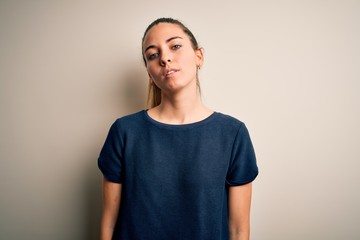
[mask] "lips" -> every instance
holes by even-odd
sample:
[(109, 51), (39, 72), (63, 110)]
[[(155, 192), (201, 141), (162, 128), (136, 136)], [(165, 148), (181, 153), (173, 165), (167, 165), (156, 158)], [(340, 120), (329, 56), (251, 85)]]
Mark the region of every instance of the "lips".
[(170, 77), (174, 74), (180, 70), (177, 69), (169, 69), (165, 71), (164, 76), (165, 77)]

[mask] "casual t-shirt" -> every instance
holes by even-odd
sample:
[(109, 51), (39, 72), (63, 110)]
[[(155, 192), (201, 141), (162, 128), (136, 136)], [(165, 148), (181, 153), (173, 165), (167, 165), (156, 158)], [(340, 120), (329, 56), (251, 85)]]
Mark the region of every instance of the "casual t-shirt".
[(228, 225), (228, 186), (242, 185), (253, 181), (258, 173), (254, 150), (248, 131), (244, 123), (230, 116), (215, 112), (204, 120), (194, 123), (179, 125), (164, 124), (152, 119), (144, 109), (143, 111), (117, 119), (111, 127), (98, 160), (98, 165), (104, 176), (109, 181), (122, 184), (121, 203), (119, 214), (114, 233), (113, 239), (132, 240), (220, 240), (229, 239)]

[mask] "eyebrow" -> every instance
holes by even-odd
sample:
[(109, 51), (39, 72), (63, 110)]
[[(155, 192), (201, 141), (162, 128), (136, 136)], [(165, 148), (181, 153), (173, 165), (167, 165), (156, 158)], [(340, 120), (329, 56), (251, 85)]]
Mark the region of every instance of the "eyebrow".
[[(175, 39), (183, 39), (183, 38), (179, 36), (175, 36), (173, 37), (172, 37), (166, 40), (166, 44), (167, 43)], [(147, 48), (143, 51), (146, 52), (150, 49), (153, 48), (155, 48), (155, 45), (151, 45), (147, 47)]]

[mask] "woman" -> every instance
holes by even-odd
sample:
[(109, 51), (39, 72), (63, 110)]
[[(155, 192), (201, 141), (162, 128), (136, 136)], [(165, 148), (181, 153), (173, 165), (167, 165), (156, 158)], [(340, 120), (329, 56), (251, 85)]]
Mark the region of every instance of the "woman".
[(142, 52), (149, 79), (149, 95), (150, 109), (117, 119), (112, 125), (99, 157), (98, 163), (103, 175), (103, 212), (101, 226), (101, 239), (122, 239), (131, 240), (139, 239), (174, 240), (178, 239), (197, 240), (249, 239), (250, 223), (251, 182), (255, 179), (258, 173), (253, 147), (247, 130), (244, 124), (235, 118), (210, 110), (201, 102), (198, 74), (204, 60), (203, 52), (192, 33), (179, 21), (169, 18), (159, 18), (146, 29), (142, 42)]

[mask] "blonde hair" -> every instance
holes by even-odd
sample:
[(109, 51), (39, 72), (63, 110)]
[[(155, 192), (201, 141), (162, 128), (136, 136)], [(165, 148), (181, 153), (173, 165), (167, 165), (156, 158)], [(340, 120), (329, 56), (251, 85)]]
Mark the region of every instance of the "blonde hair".
[(150, 80), (149, 83), (148, 90), (147, 107), (149, 109), (158, 106), (161, 102), (161, 89), (159, 88)]

